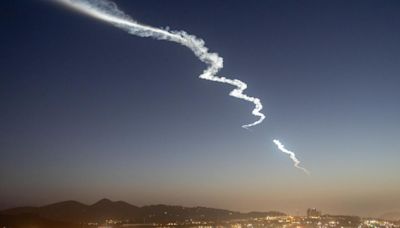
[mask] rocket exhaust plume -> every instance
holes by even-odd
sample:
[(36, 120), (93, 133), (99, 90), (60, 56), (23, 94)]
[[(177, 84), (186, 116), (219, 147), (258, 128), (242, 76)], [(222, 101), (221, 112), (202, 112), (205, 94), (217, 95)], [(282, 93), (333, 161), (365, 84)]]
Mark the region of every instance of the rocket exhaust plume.
[(237, 79), (232, 79), (216, 75), (223, 66), (223, 60), (217, 53), (209, 52), (208, 48), (205, 46), (205, 42), (201, 39), (189, 34), (184, 31), (173, 31), (168, 29), (158, 28), (142, 24), (134, 20), (120, 10), (118, 8), (114, 3), (107, 0), (56, 0), (56, 1), (85, 14), (109, 23), (134, 35), (142, 37), (149, 37), (160, 40), (164, 40), (174, 42), (182, 45), (188, 48), (197, 56), (199, 60), (203, 62), (208, 66), (199, 77), (203, 79), (228, 84), (236, 87), (228, 94), (231, 96), (253, 103), (254, 107), (252, 114), (259, 118), (255, 122), (241, 126), (247, 129), (260, 123), (265, 119), (265, 115), (261, 111), (263, 107), (259, 98), (249, 96), (243, 93), (247, 86), (247, 84)]
[(293, 162), (295, 167), (303, 171), (308, 175), (310, 175), (310, 172), (306, 169), (303, 167), (299, 166), (300, 162), (296, 157), (294, 152), (287, 150), (285, 147), (279, 140), (275, 139), (272, 141), (275, 143), (279, 150), (283, 152), (284, 153), (289, 154), (290, 157)]
[[(231, 85), (235, 87), (228, 95), (253, 103), (254, 107), (252, 114), (258, 118), (255, 122), (241, 126), (246, 129), (247, 129), (261, 123), (265, 119), (265, 115), (261, 111), (263, 108), (262, 104), (259, 98), (249, 96), (243, 93), (247, 87), (246, 83), (237, 79), (232, 79), (221, 76), (217, 76), (217, 74), (223, 67), (223, 59), (217, 53), (209, 52), (208, 48), (205, 46), (205, 42), (201, 39), (189, 34), (184, 31), (174, 31), (167, 28), (158, 28), (142, 24), (134, 20), (123, 12), (119, 10), (115, 3), (107, 0), (54, 0), (68, 7), (97, 19), (111, 24), (133, 35), (141, 37), (148, 37), (159, 40), (164, 40), (174, 42), (189, 48), (199, 60), (205, 63), (207, 67), (199, 77), (202, 79), (218, 82)], [(301, 169), (309, 175), (309, 171), (297, 165), (300, 163), (296, 158), (293, 152), (287, 151), (284, 147), (278, 140), (274, 140), (274, 142), (282, 152), (289, 154), (291, 159), (295, 162), (295, 167)]]

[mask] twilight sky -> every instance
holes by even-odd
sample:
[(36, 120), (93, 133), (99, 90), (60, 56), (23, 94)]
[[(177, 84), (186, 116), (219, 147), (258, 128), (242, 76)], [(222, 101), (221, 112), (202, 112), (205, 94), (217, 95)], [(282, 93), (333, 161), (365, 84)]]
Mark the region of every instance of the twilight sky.
[[(119, 7), (138, 21), (154, 26), (186, 31), (205, 40), (208, 47), (224, 58), (225, 67), (220, 74), (248, 82), (247, 94), (261, 98), (267, 118), (250, 133), (239, 126), (255, 121), (251, 104), (228, 96), (232, 87), (199, 79), (198, 75), (206, 68), (188, 49), (174, 43), (132, 36), (119, 29), (67, 9), (49, 1), (5, 1), (0, 9), (2, 34), (0, 38), (0, 127), (0, 208), (24, 205), (39, 205), (70, 199), (91, 203), (105, 197), (141, 205), (162, 203), (189, 206), (209, 206), (243, 211), (256, 210), (281, 210), (285, 212), (303, 214), (307, 207), (316, 207), (327, 213), (375, 215), (400, 209), (400, 103), (400, 2), (396, 1), (195, 1), (164, 1), (158, 0), (116, 1)], [(273, 145), (272, 138), (279, 138), (313, 174), (308, 176), (292, 166), (292, 162)]]

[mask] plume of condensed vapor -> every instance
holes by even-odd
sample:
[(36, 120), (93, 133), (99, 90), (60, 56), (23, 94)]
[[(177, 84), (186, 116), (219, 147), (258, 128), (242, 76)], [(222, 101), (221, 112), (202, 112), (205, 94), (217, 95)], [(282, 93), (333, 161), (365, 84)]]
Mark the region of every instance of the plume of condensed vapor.
[(205, 46), (205, 42), (201, 39), (189, 34), (184, 31), (173, 31), (168, 29), (158, 28), (142, 24), (134, 20), (120, 10), (118, 8), (114, 3), (107, 0), (56, 0), (56, 1), (83, 13), (98, 19), (109, 23), (128, 32), (130, 34), (142, 37), (149, 37), (160, 40), (165, 40), (178, 43), (190, 49), (198, 58), (208, 66), (199, 77), (203, 79), (228, 84), (236, 87), (228, 94), (231, 96), (253, 103), (254, 107), (252, 114), (259, 118), (255, 122), (241, 126), (247, 129), (260, 123), (264, 120), (265, 116), (261, 111), (263, 107), (259, 98), (249, 96), (243, 93), (247, 86), (247, 84), (237, 79), (232, 79), (216, 75), (223, 66), (223, 59), (216, 53), (209, 52), (208, 48)]
[(300, 166), (300, 162), (296, 157), (295, 153), (286, 149), (285, 147), (279, 140), (275, 139), (272, 141), (275, 143), (279, 150), (283, 152), (284, 153), (289, 154), (290, 157), (293, 162), (295, 167), (305, 172), (306, 174), (310, 175), (310, 172), (306, 169), (305, 168)]
[[(82, 13), (111, 24), (130, 33), (130, 34), (142, 37), (148, 37), (160, 40), (164, 40), (174, 42), (182, 45), (188, 48), (197, 56), (199, 60), (203, 62), (208, 66), (199, 77), (203, 79), (228, 84), (235, 87), (228, 95), (253, 103), (254, 107), (252, 114), (259, 118), (255, 122), (241, 126), (247, 129), (260, 123), (265, 119), (265, 115), (261, 111), (263, 108), (262, 104), (259, 98), (249, 96), (243, 93), (247, 86), (247, 84), (237, 79), (232, 79), (216, 75), (223, 67), (223, 60), (217, 53), (209, 52), (208, 48), (205, 46), (205, 42), (201, 39), (189, 34), (184, 31), (174, 31), (167, 28), (158, 28), (142, 24), (134, 20), (123, 12), (119, 10), (115, 3), (107, 0), (54, 0)], [(308, 171), (297, 165), (300, 163), (296, 158), (293, 152), (287, 151), (284, 147), (278, 140), (274, 140), (275, 143), (281, 151), (290, 154), (290, 158), (295, 162), (295, 166), (308, 174)]]

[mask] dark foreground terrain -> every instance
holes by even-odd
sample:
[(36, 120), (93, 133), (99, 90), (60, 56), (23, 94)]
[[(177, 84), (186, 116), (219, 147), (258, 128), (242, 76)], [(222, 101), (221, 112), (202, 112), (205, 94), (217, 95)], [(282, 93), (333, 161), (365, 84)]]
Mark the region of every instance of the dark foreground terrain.
[(256, 217), (279, 216), (285, 216), (284, 213), (272, 211), (270, 212), (257, 212), (243, 213), (220, 209), (201, 207), (190, 207), (159, 205), (155, 205), (140, 207), (135, 206), (122, 201), (118, 201), (114, 202), (107, 199), (103, 199), (91, 205), (87, 205), (74, 201), (66, 201), (39, 207), (19, 207), (0, 211), (0, 227), (53, 227), (51, 228), (60, 227), (60, 228), (67, 227), (71, 228), (78, 227), (96, 227), (102, 224), (117, 226), (131, 224), (137, 226), (144, 225), (148, 226), (154, 224), (183, 224), (188, 223), (192, 224), (217, 223), (229, 220), (242, 220)]

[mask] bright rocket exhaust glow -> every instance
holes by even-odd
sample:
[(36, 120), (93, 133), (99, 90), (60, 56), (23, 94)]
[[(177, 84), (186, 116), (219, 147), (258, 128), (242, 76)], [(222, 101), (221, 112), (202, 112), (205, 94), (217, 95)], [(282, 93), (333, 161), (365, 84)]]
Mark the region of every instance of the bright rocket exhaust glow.
[(286, 149), (285, 147), (279, 140), (275, 139), (272, 141), (275, 143), (279, 150), (283, 152), (284, 153), (289, 154), (290, 157), (293, 162), (295, 167), (303, 171), (307, 174), (310, 175), (310, 172), (306, 169), (303, 167), (299, 166), (300, 162), (296, 157), (295, 153)]
[(260, 123), (265, 119), (265, 115), (261, 111), (263, 107), (259, 98), (248, 96), (242, 92), (247, 88), (247, 84), (237, 79), (231, 79), (219, 76), (216, 75), (223, 66), (223, 59), (216, 53), (209, 52), (203, 40), (187, 33), (184, 31), (172, 31), (168, 29), (157, 28), (150, 26), (141, 24), (134, 20), (117, 8), (117, 6), (112, 2), (105, 0), (56, 0), (56, 1), (85, 14), (106, 22), (110, 23), (115, 26), (124, 30), (131, 34), (142, 37), (149, 37), (160, 40), (165, 40), (178, 43), (190, 49), (198, 58), (200, 60), (208, 65), (208, 66), (199, 77), (203, 79), (227, 84), (237, 87), (228, 94), (231, 96), (253, 103), (254, 107), (252, 114), (259, 118), (255, 122), (241, 126), (247, 129)]

